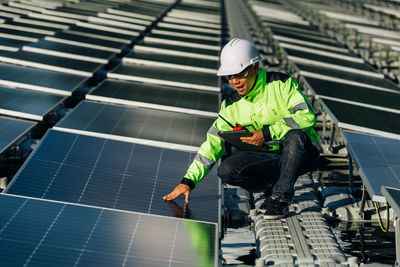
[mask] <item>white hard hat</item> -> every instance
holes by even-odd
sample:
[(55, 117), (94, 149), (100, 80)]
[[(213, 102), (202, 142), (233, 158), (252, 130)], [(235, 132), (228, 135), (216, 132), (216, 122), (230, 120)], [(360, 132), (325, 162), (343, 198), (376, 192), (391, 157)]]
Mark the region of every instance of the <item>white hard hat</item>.
[(217, 73), (217, 76), (223, 76), (237, 74), (244, 70), (247, 67), (251, 65), (260, 61), (261, 57), (258, 52), (258, 51), (253, 43), (247, 40), (240, 38), (233, 38), (230, 42), (226, 44), (222, 50), (220, 55), (220, 59), (221, 65)]

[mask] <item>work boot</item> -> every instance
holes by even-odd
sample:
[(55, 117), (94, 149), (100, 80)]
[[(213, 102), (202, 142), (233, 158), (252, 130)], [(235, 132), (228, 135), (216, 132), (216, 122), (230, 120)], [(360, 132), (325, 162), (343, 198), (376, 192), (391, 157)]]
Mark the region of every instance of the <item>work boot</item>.
[(265, 213), (266, 209), (266, 200), (270, 199), (272, 194), (272, 187), (268, 187), (268, 188), (264, 190), (264, 199), (265, 199), (263, 203), (260, 206), (259, 211), (263, 213)]
[(287, 202), (283, 202), (278, 199), (275, 199), (271, 197), (270, 198), (265, 200), (264, 205), (265, 210), (263, 215), (264, 219), (270, 220), (279, 219), (286, 217), (288, 214), (288, 204)]

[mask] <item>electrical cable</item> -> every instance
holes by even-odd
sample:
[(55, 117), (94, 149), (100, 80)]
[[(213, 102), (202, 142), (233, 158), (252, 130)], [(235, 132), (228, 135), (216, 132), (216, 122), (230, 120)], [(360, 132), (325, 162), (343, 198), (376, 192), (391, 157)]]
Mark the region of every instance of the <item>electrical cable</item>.
[(382, 221), (381, 223), (382, 220), (379, 212), (378, 209), (376, 202), (374, 202), (375, 207), (378, 219), (379, 224), (381, 229), (382, 229), (383, 232), (387, 232), (389, 228), (389, 213), (388, 204), (386, 200), (386, 225), (385, 229), (382, 225)]

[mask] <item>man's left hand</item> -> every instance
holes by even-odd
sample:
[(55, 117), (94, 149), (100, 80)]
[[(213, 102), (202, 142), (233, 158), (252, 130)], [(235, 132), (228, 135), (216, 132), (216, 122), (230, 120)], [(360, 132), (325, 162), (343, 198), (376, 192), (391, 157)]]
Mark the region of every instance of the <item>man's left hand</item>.
[(246, 137), (242, 137), (240, 138), (242, 142), (257, 146), (259, 146), (259, 147), (263, 144), (264, 140), (264, 138), (262, 130), (260, 129), (261, 130), (256, 130), (251, 132), (252, 134), (252, 136)]

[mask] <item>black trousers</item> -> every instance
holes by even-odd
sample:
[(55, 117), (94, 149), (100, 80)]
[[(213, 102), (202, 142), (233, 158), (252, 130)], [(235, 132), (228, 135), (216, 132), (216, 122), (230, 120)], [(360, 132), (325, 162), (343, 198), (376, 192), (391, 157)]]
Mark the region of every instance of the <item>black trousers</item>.
[(241, 187), (252, 192), (257, 191), (263, 191), (272, 189), (272, 197), (281, 199), (281, 201), (290, 202), (293, 195), (293, 187), (296, 180), (299, 176), (308, 172), (316, 168), (319, 154), (318, 150), (311, 142), (310, 138), (301, 130), (296, 129), (288, 132), (284, 139), (279, 153), (244, 151), (239, 151), (226, 158), (221, 164), (218, 170), (218, 174), (224, 183)]

